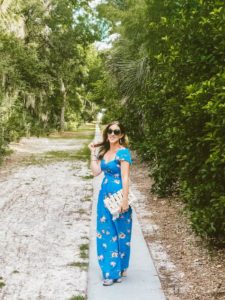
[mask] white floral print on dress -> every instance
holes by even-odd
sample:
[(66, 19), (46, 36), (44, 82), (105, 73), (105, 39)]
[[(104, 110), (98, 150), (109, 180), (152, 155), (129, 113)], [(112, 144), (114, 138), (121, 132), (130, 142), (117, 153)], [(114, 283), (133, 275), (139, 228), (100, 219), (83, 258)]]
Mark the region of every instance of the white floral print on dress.
[(113, 262), (113, 261), (109, 264), (114, 267), (116, 266), (116, 262)]
[(118, 257), (118, 252), (113, 252), (112, 255), (112, 257)]
[(98, 260), (103, 260), (104, 258), (103, 254), (102, 256), (101, 254), (99, 257), (98, 255)]
[(114, 236), (113, 238), (112, 236), (112, 240), (115, 242), (117, 240), (117, 236)]
[(114, 183), (119, 184), (120, 184), (120, 180), (114, 180)]
[(103, 216), (100, 218), (100, 222), (105, 222), (106, 218), (107, 217)]
[(107, 244), (105, 243), (104, 243), (101, 245), (105, 248), (107, 248)]
[(102, 237), (102, 236), (98, 231), (96, 235), (97, 235), (97, 238), (101, 239)]
[(124, 239), (126, 236), (122, 231), (119, 235), (120, 240), (121, 239)]

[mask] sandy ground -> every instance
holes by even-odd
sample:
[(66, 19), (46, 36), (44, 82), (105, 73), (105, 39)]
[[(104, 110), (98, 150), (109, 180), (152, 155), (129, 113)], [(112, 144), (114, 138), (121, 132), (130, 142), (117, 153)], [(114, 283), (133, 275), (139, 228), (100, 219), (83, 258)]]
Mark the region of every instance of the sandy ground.
[[(11, 144), (11, 148), (15, 151), (7, 160), (0, 169), (0, 288), (0, 300), (28, 300), (32, 299), (59, 300), (75, 299), (74, 295), (86, 297), (89, 235), (91, 212), (92, 182), (87, 161), (66, 159), (54, 161), (48, 160), (47, 151), (62, 151), (75, 152), (81, 148), (88, 139), (70, 138), (72, 139), (24, 138), (18, 143)], [(132, 153), (133, 163), (131, 170), (131, 190), (138, 199), (135, 210), (151, 254), (160, 277), (164, 291), (168, 300), (225, 300), (225, 278), (224, 251), (210, 251), (192, 231), (189, 222), (182, 212), (182, 204), (172, 199), (158, 198), (149, 192), (153, 181), (148, 175), (148, 167), (144, 164)]]
[[(87, 284), (87, 274), (90, 216), (91, 210), (92, 182), (87, 161), (71, 160), (52, 161), (45, 164), (42, 159), (47, 151), (75, 151), (80, 149), (87, 140), (83, 139), (71, 139), (23, 138), (20, 143), (10, 144), (15, 151), (0, 169), (0, 287), (0, 300), (27, 300), (31, 299), (60, 300), (70, 299), (77, 295), (85, 296)], [(26, 164), (30, 154), (35, 155), (35, 158), (42, 157), (41, 164)]]
[(225, 300), (225, 250), (221, 250), (210, 248), (198, 237), (195, 234), (191, 229), (190, 222), (183, 212), (183, 205), (179, 199), (159, 198), (150, 192), (150, 188), (154, 181), (147, 175), (149, 174), (148, 167), (145, 163), (141, 163), (137, 156), (133, 152), (133, 157), (134, 163), (132, 168), (131, 177), (134, 186), (139, 192), (141, 196), (139, 203), (139, 207), (136, 208), (137, 215), (146, 241), (160, 277), (163, 289), (168, 300)]

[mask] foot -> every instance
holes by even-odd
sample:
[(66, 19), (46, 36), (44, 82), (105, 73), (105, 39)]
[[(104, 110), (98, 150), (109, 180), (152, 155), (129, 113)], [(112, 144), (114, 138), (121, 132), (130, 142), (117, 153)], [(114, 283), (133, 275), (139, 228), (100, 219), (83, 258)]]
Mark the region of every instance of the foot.
[(114, 283), (118, 283), (122, 282), (122, 278), (117, 278), (119, 279), (104, 279), (103, 281), (103, 285), (106, 286), (112, 285)]
[(117, 279), (114, 279), (114, 282), (119, 283), (123, 282), (122, 281), (122, 278), (121, 277)]
[(127, 277), (127, 270), (126, 269), (121, 271), (121, 276), (123, 277)]
[(109, 286), (113, 284), (114, 282), (114, 280), (112, 279), (104, 279), (103, 282), (104, 287), (105, 286)]

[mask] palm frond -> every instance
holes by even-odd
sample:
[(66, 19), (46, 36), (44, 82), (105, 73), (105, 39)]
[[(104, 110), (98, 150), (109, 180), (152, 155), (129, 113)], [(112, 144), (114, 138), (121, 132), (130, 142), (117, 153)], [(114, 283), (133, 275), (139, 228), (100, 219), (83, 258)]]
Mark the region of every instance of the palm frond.
[(119, 59), (117, 57), (113, 57), (108, 60), (107, 66), (112, 73), (117, 77), (118, 81), (118, 85), (123, 96), (127, 98), (133, 97), (136, 94), (141, 92), (142, 90), (147, 88), (147, 83), (150, 77), (151, 73), (150, 62), (147, 56), (137, 60)]

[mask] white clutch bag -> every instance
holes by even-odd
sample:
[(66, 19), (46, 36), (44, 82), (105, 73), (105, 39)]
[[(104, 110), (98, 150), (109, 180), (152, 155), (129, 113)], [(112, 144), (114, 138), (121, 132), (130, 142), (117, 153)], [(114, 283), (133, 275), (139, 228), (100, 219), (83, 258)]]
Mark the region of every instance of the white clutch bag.
[[(114, 220), (119, 217), (120, 212), (119, 209), (123, 199), (122, 189), (120, 189), (120, 190), (113, 194), (105, 198), (104, 201), (105, 205), (113, 216), (113, 220)], [(133, 206), (136, 200), (136, 198), (133, 193), (129, 192), (128, 199), (128, 204), (132, 206)]]

